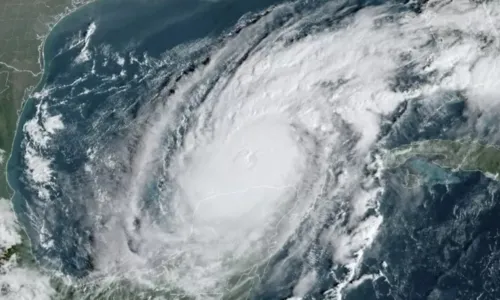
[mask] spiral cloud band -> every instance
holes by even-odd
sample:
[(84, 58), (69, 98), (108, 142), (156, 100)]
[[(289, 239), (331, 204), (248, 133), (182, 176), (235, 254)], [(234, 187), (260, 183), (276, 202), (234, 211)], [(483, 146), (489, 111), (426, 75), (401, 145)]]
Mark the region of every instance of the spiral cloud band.
[[(197, 299), (248, 296), (253, 287), (278, 282), (289, 273), (288, 264), (299, 264), (291, 288), (295, 297), (305, 297), (320, 280), (319, 260), (327, 256), (336, 275), (331, 286), (322, 295), (339, 300), (347, 289), (356, 285), (365, 250), (372, 246), (384, 221), (378, 204), (384, 192), (383, 165), (378, 154), (383, 150), (384, 126), (403, 103), (412, 100), (431, 101), (444, 91), (461, 91), (467, 95), (475, 109), (484, 110), (489, 104), (484, 99), (499, 94), (490, 78), (498, 76), (498, 37), (496, 29), (499, 9), (495, 3), (430, 1), (418, 8), (396, 3), (363, 7), (354, 2), (313, 2), (308, 5), (299, 2), (279, 5), (257, 15), (245, 15), (234, 28), (219, 39), (202, 39), (170, 49), (160, 59), (133, 52), (122, 57), (108, 47), (92, 46), (93, 33), (100, 31), (97, 20), (79, 41), (69, 43), (65, 50), (77, 58), (85, 51), (86, 60), (74, 59), (73, 68), (82, 68), (84, 76), (76, 80), (56, 78), (35, 95), (36, 113), (24, 126), (25, 189), (37, 190), (37, 198), (26, 200), (31, 222), (42, 230), (28, 230), (39, 258), (71, 275), (78, 273), (86, 280), (129, 280), (135, 283), (155, 286)], [(133, 68), (106, 75), (98, 67), (106, 64)], [(71, 225), (61, 226), (54, 218), (65, 212)], [(88, 94), (106, 98), (101, 104), (91, 104)], [(77, 249), (78, 257), (69, 259), (63, 249)], [(95, 79), (102, 83), (92, 90), (85, 85)], [(64, 164), (70, 160), (80, 162), (71, 168)], [(72, 145), (62, 141), (72, 137)]]

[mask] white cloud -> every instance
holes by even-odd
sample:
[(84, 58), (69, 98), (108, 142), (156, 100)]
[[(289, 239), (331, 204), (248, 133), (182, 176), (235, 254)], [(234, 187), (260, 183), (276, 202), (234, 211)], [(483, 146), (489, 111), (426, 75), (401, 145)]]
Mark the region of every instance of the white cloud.
[(20, 228), (18, 227), (16, 218), (12, 210), (11, 205), (9, 200), (0, 198), (0, 253), (14, 245), (21, 243), (21, 238), (18, 232), (19, 232)]
[(2, 290), (0, 295), (2, 299), (9, 300), (51, 300), (53, 295), (55, 294), (55, 290), (50, 285), (49, 277), (35, 270), (34, 270), (19, 266), (14, 255), (9, 261), (0, 265), (0, 287)]
[[(268, 26), (286, 5), (280, 7), (224, 44), (222, 48), (214, 52), (208, 65), (179, 80), (175, 93), (165, 103), (156, 103), (141, 112), (138, 124), (130, 124), (130, 132), (121, 142), (104, 146), (105, 151), (96, 151), (85, 166), (93, 176), (73, 194), (82, 197), (88, 205), (91, 216), (108, 220), (105, 227), (96, 226), (96, 276), (123, 274), (131, 279), (167, 283), (196, 294), (224, 292), (227, 279), (275, 254), (307, 219), (310, 237), (301, 237), (294, 250), (300, 253), (324, 227), (330, 213), (336, 212), (337, 220), (322, 235), (324, 244), (332, 248), (334, 262), (347, 266), (349, 273), (332, 297), (341, 298), (342, 290), (355, 276), (365, 251), (375, 239), (384, 218), (375, 213), (367, 218), (367, 212), (377, 206), (377, 196), (382, 190), (363, 174), (367, 156), (375, 145), (380, 128), (381, 115), (390, 114), (402, 101), (419, 96), (429, 96), (440, 90), (457, 89), (463, 91), (477, 108), (485, 110), (496, 104), (498, 93), (497, 82), (498, 46), (485, 45), (480, 33), (497, 41), (496, 27), (500, 24), (499, 6), (492, 2), (480, 6), (466, 1), (455, 1), (443, 6), (427, 7), (423, 13), (401, 12), (397, 15), (387, 6), (365, 8), (340, 23), (337, 28), (325, 30), (289, 43), (283, 41), (295, 35), (297, 28), (321, 12), (267, 35)], [(64, 130), (63, 116), (49, 116), (42, 113), (43, 130), (34, 119), (27, 122), (24, 129), (33, 141), (25, 152), (31, 179), (40, 186), (52, 180), (51, 159), (38, 155), (58, 130)], [(183, 143), (173, 156), (171, 165), (165, 165), (166, 135), (172, 135), (190, 119), (195, 122), (188, 129)], [(159, 191), (158, 205), (152, 213), (144, 209), (143, 200), (159, 178), (164, 178), (168, 187)], [(396, 78), (409, 67), (413, 72), (429, 79), (406, 89), (393, 87)], [(294, 290), (299, 298), (315, 281), (314, 275), (305, 275)], [(202, 103), (195, 111), (181, 111), (184, 104), (198, 105)], [(248, 52), (248, 58), (238, 66), (235, 62)], [(141, 219), (139, 229), (133, 224), (136, 217)], [(395, 21), (378, 22), (390, 15)], [(85, 49), (93, 31), (89, 29)], [(132, 142), (138, 145), (130, 152)]]
[(4, 150), (0, 149), (0, 164), (1, 166), (4, 162), (6, 158), (5, 155), (6, 157), (6, 152)]

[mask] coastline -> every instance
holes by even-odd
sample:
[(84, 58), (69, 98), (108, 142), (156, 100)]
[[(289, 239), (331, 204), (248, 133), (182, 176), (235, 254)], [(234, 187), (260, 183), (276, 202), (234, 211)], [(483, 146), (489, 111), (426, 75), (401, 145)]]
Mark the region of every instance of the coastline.
[[(33, 118), (41, 101), (36, 93), (44, 92), (45, 87), (52, 84), (53, 73), (57, 71), (60, 47), (66, 44), (73, 34), (82, 29), (82, 25), (86, 22), (90, 23), (100, 13), (101, 5), (110, 2), (94, 0), (59, 19), (52, 27), (40, 45), (40, 65), (41, 69), (37, 84), (28, 90), (21, 106), (16, 123), (16, 129), (11, 148), (12, 150), (7, 161), (6, 175), (8, 184), (12, 192), (10, 199), (11, 208), (14, 212), (20, 225), (19, 230), (25, 238), (22, 243), (30, 245), (26, 249), (21, 251), (26, 257), (35, 259), (35, 255), (38, 254), (36, 245), (32, 248), (31, 244), (36, 244), (40, 232), (40, 227), (36, 228), (29, 226), (31, 221), (26, 211), (29, 207), (25, 204), (30, 196), (25, 191), (19, 179), (25, 171), (20, 164), (25, 154), (21, 147), (26, 137), (24, 130), (25, 123)], [(237, 22), (240, 17), (239, 10), (246, 10), (246, 6), (234, 8), (230, 15), (217, 23), (212, 24), (213, 20), (209, 18), (205, 19), (194, 27), (187, 40), (193, 40), (201, 37), (211, 32), (211, 23), (218, 31), (222, 32)], [(37, 260), (36, 269), (50, 275), (50, 270), (43, 263), (43, 257)], [(176, 47), (178, 40), (185, 38), (182, 33), (172, 41), (165, 39), (166, 48)], [(216, 11), (225, 12), (222, 3), (214, 7), (206, 6)], [(166, 30), (175, 33), (175, 28), (168, 25)], [(191, 25), (187, 19), (181, 22), (184, 26)], [(266, 0), (260, 5), (264, 6), (270, 0)], [(158, 15), (163, 19), (163, 13)], [(65, 72), (71, 71), (69, 67)], [(203, 15), (203, 10), (198, 16)], [(89, 4), (99, 4), (94, 6)], [(168, 9), (162, 7), (164, 11)], [(148, 34), (147, 38), (151, 38)]]
[[(11, 147), (12, 150), (14, 150), (14, 146), (19, 142), (19, 133), (20, 127), (25, 119), (27, 113), (28, 105), (32, 104), (33, 100), (32, 95), (35, 93), (40, 91), (44, 84), (47, 74), (47, 69), (50, 64), (47, 59), (47, 45), (53, 37), (55, 33), (57, 33), (56, 29), (63, 23), (68, 21), (68, 17), (73, 16), (77, 13), (79, 13), (88, 8), (91, 4), (95, 4), (99, 0), (90, 0), (90, 1), (70, 11), (59, 19), (50, 29), (40, 45), (39, 57), (40, 67), (40, 79), (30, 92), (29, 94), (22, 102), (17, 121), (15, 135)], [(7, 159), (7, 163), (6, 173), (7, 183), (12, 192), (11, 203), (16, 195), (16, 191), (13, 187), (9, 175), (13, 156), (19, 154), (17, 151), (12, 151)]]
[(22, 127), (30, 114), (32, 115), (35, 105), (32, 95), (41, 90), (45, 83), (48, 69), (50, 62), (46, 57), (50, 57), (47, 48), (57, 31), (65, 22), (69, 22), (74, 15), (78, 13), (83, 13), (92, 7), (91, 4), (95, 4), (99, 0), (90, 0), (79, 6), (73, 7), (61, 14), (59, 20), (50, 25), (47, 33), (39, 46), (39, 56), (38, 60), (40, 69), (39, 73), (40, 78), (35, 86), (27, 87), (26, 91), (29, 91), (24, 99), (18, 112), (18, 116), (13, 141), (12, 141), (10, 154), (6, 159), (6, 167), (4, 171), (6, 176), (6, 183), (12, 194), (9, 200), (10, 207), (18, 221), (18, 228), (23, 239), (20, 244), (12, 246), (24, 245), (28, 241), (29, 249), (29, 256), (33, 257), (31, 246), (31, 241), (25, 228), (19, 220), (23, 217), (17, 213), (16, 206), (16, 199), (18, 196), (18, 188), (14, 180), (20, 170), (16, 170), (14, 163), (18, 161), (20, 154), (18, 147), (20, 145), (22, 137)]

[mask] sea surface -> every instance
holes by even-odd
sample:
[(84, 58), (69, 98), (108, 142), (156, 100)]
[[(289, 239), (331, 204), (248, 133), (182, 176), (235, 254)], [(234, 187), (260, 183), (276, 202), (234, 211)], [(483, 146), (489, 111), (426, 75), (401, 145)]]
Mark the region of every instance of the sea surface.
[[(384, 152), (418, 140), (470, 137), (500, 144), (497, 126), (484, 126), (498, 119), (495, 109), (483, 106), (483, 97), (454, 74), (446, 47), (478, 48), (489, 59), (497, 54), (487, 40), (495, 34), (482, 28), (481, 6), (470, 2), (427, 6), (424, 2), (388, 1), (353, 1), (127, 0), (101, 0), (81, 8), (58, 23), (44, 42), (44, 75), (37, 89), (24, 105), (8, 167), (9, 184), (16, 191), (13, 201), (15, 212), (31, 240), (35, 258), (45, 270), (73, 278), (76, 285), (89, 286), (126, 281), (127, 285), (187, 299), (500, 299), (499, 183), (478, 172), (451, 171), (417, 157), (394, 169), (385, 169), (381, 158)], [(454, 20), (475, 19), (467, 29)], [(489, 3), (484, 9), (498, 12), (497, 4)], [(468, 68), (474, 60), (458, 57)], [(436, 13), (449, 18), (439, 23)], [(408, 174), (418, 179), (408, 183)]]

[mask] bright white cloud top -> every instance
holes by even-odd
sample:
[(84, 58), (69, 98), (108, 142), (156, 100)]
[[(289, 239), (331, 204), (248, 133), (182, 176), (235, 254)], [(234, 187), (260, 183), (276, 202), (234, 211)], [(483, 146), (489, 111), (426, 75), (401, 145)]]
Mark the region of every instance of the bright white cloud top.
[[(290, 4), (274, 7), (269, 13), (212, 49), (209, 61), (184, 74), (140, 108), (137, 119), (124, 121), (120, 134), (88, 149), (85, 165), (70, 175), (52, 168), (56, 162), (45, 154), (51, 142), (69, 128), (63, 112), (49, 113), (49, 105), (38, 104), (36, 117), (26, 123), (23, 130), (30, 139), (26, 144), (27, 177), (39, 191), (39, 201), (52, 206), (52, 189), (58, 189), (86, 210), (81, 222), (92, 231), (90, 250), (93, 266), (92, 279), (117, 278), (179, 290), (199, 299), (215, 299), (242, 286), (257, 284), (261, 275), (277, 276), (285, 270), (283, 264), (267, 269), (275, 256), (286, 247), (289, 259), (305, 256), (316, 243), (330, 251), (332, 261), (348, 269), (336, 288), (327, 293), (331, 299), (341, 299), (343, 290), (362, 282), (356, 277), (364, 251), (371, 246), (384, 220), (378, 211), (378, 200), (385, 187), (380, 181), (381, 164), (372, 154), (377, 149), (384, 118), (394, 112), (403, 102), (420, 97), (432, 100), (437, 93), (457, 89), (466, 94), (475, 109), (486, 110), (497, 103), (489, 100), (498, 96), (498, 46), (499, 6), (493, 2), (478, 4), (466, 1), (429, 1), (421, 14), (386, 5), (364, 8), (343, 18), (329, 28), (311, 29), (311, 24), (332, 15), (347, 15), (349, 7), (331, 3), (303, 16)], [(204, 40), (168, 52), (163, 61), (151, 63), (148, 57), (126, 57), (127, 61), (145, 65), (164, 64), (204, 48), (209, 42)], [(294, 292), (297, 299), (305, 295), (317, 279), (317, 273), (304, 266)], [(81, 63), (91, 63), (99, 49), (93, 49), (89, 42), (99, 24), (92, 23), (81, 55), (91, 50), (93, 55), (78, 56)], [(68, 87), (53, 85), (38, 93), (41, 103), (52, 101), (51, 92)], [(55, 232), (41, 231), (39, 241), (50, 249)], [(409, 83), (400, 82), (405, 72), (424, 79)], [(34, 214), (33, 222), (41, 222), (45, 216)], [(120, 56), (119, 67), (125, 65), (125, 59)], [(90, 132), (88, 136), (99, 137), (100, 133)], [(75, 176), (74, 183), (65, 176)]]

